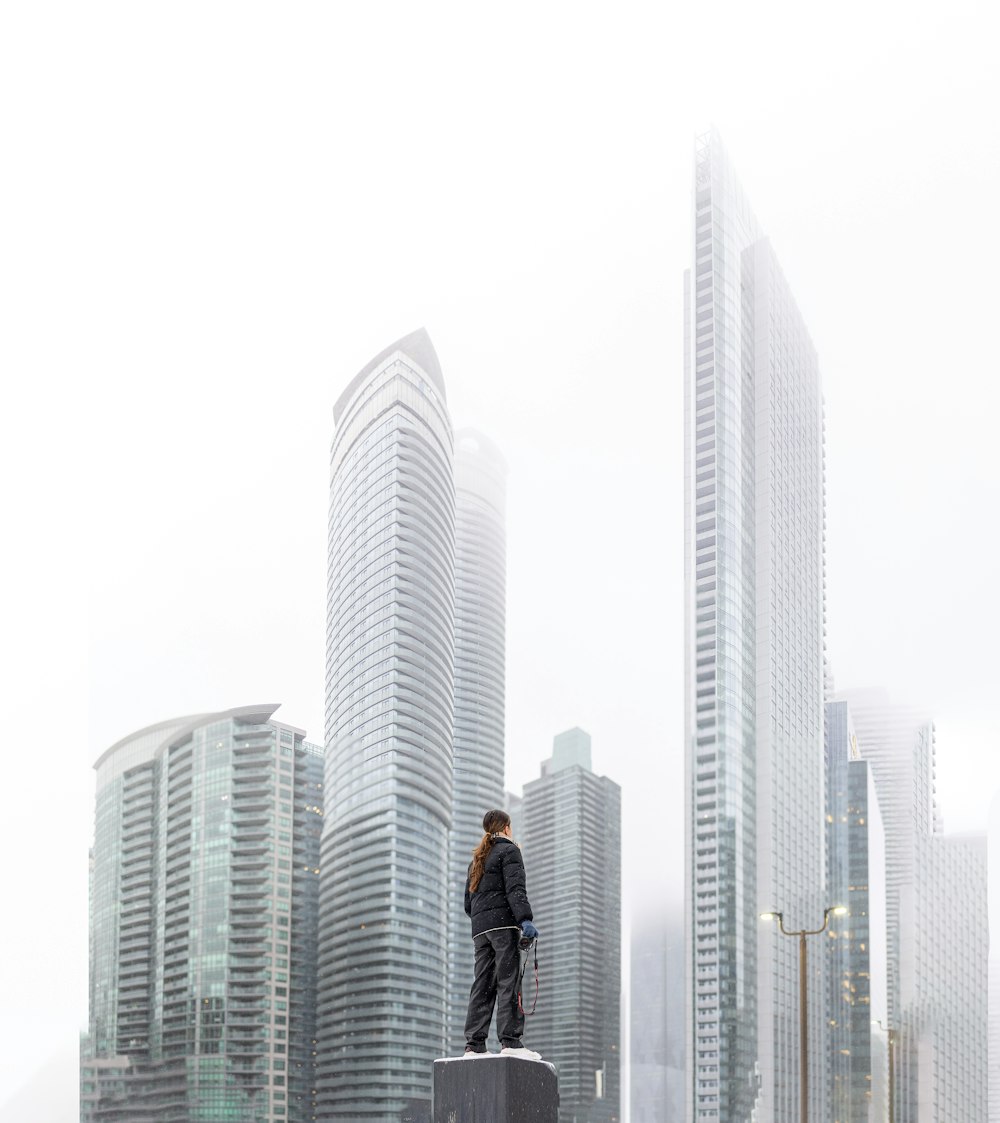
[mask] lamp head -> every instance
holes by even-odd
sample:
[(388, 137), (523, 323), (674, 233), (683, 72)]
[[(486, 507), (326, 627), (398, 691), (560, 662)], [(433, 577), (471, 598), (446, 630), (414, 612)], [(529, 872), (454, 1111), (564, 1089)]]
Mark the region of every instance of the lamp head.
[(766, 911), (759, 914), (759, 919), (766, 921), (780, 920), (782, 917), (782, 913), (777, 911)]

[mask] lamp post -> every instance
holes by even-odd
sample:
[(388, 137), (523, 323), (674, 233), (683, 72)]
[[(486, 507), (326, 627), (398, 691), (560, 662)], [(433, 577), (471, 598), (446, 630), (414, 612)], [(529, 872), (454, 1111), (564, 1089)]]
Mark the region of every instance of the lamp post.
[(778, 911), (762, 912), (760, 916), (762, 920), (778, 920), (781, 935), (797, 937), (799, 941), (799, 992), (800, 1042), (800, 1123), (808, 1123), (808, 1031), (807, 1008), (807, 952), (806, 937), (823, 933), (827, 927), (830, 915), (844, 915), (849, 910), (844, 906), (832, 906), (824, 909), (823, 924), (819, 929), (790, 931), (785, 928), (782, 913)]
[(880, 1019), (876, 1023), (887, 1035), (888, 1065), (888, 1117), (889, 1123), (895, 1123), (896, 1119), (895, 1112), (895, 1049), (897, 1038), (896, 1031), (882, 1023)]

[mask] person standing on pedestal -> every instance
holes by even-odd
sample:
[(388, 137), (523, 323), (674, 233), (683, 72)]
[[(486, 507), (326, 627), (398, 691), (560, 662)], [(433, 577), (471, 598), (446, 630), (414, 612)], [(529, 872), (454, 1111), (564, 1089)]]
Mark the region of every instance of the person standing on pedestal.
[(540, 1059), (540, 1055), (522, 1046), (524, 1016), (518, 1005), (519, 940), (537, 938), (539, 932), (532, 923), (532, 910), (527, 896), (525, 868), (519, 847), (512, 841), (510, 816), (501, 809), (486, 812), (483, 821), (484, 836), (474, 852), (469, 868), (465, 892), (465, 913), (470, 916), (475, 947), (475, 966), (465, 1030), (466, 1042), (465, 1057), (487, 1056), (486, 1041), (495, 1004), (497, 1009), (497, 1028), (502, 1053), (530, 1059)]

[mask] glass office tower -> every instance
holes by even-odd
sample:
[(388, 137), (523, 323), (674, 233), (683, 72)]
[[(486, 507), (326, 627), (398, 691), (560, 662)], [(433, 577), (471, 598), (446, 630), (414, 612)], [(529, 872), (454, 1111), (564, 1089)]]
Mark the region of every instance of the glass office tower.
[(497, 447), (482, 434), (468, 428), (455, 434), (456, 547), (454, 780), (452, 826), (449, 838), (448, 967), (448, 1009), (447, 1042), (449, 1055), (459, 1055), (465, 1050), (464, 1026), (473, 974), (474, 951), (469, 921), (464, 912), (464, 881), (472, 852), (482, 837), (482, 819), (486, 810), (503, 807), (504, 791), (505, 650), (505, 591), (506, 569), (505, 530), (506, 465)]
[[(1000, 938), (993, 938), (990, 943), (988, 962), (988, 1040), (988, 1123), (1000, 1123)], [(1000, 854), (1000, 790), (992, 798), (989, 816), (988, 833), (988, 850), (989, 892), (988, 907), (989, 931), (1000, 934)]]
[(920, 836), (940, 833), (942, 829), (941, 813), (936, 799), (936, 747), (933, 720), (921, 709), (890, 704), (887, 694), (882, 689), (839, 691), (835, 699), (848, 706), (862, 756), (873, 768), (886, 836), (887, 928), (890, 935), (887, 952), (889, 971), (889, 1019), (894, 1028), (900, 1023), (900, 978), (901, 974), (900, 915), (901, 900), (906, 888), (915, 884), (917, 877), (916, 842)]
[(825, 941), (828, 963), (828, 1050), (831, 1123), (881, 1123), (888, 1115), (888, 1031), (886, 930), (885, 837), (870, 763), (862, 758), (847, 702), (833, 701), (826, 703), (827, 821), (828, 901), (848, 908), (847, 915), (829, 917), (829, 937)]
[[(824, 564), (823, 410), (816, 352), (770, 245), (762, 234), (716, 133), (696, 143), (693, 267), (685, 276), (685, 689), (688, 1119), (729, 1123), (797, 1119), (799, 1088), (797, 945), (757, 919), (764, 909), (781, 910), (789, 928), (815, 928), (822, 919), (824, 868), (823, 814)], [(822, 990), (817, 976), (810, 1029), (816, 1064), (822, 1064)], [(811, 1084), (813, 1113), (823, 1118), (823, 1082)]]
[(885, 829), (889, 1024), (893, 1034), (894, 1108), (898, 1123), (974, 1123), (986, 1118), (988, 1111), (988, 918), (985, 838), (977, 835), (946, 835), (936, 795), (936, 735), (932, 720), (920, 709), (893, 704), (883, 690), (842, 691), (837, 697), (848, 704), (857, 734), (860, 755), (872, 767)]
[(988, 963), (987, 852), (985, 835), (948, 835), (940, 833), (916, 839), (917, 882), (902, 889), (899, 902), (899, 1018), (895, 1062), (895, 1100), (898, 1123), (980, 1123), (988, 1117)]
[(663, 907), (652, 910), (648, 906), (641, 913), (633, 914), (631, 940), (631, 998), (629, 1046), (629, 1080), (632, 1123), (669, 1123), (684, 1119), (685, 1089), (684, 1060), (684, 950), (685, 942), (683, 917)]
[[(528, 895), (540, 933), (539, 960), (544, 989), (534, 1015), (527, 1018), (524, 1041), (559, 1069), (560, 1123), (610, 1123), (621, 1118), (621, 790), (615, 782), (591, 771), (590, 736), (576, 728), (554, 738), (553, 756), (542, 764), (541, 777), (524, 785), (520, 826)], [(535, 984), (525, 978), (529, 1010)]]
[(273, 704), (187, 717), (150, 726), (117, 743), (98, 759), (95, 837), (92, 857), (89, 1036), (81, 1067), (82, 1116), (95, 1122), (184, 1123), (232, 1119), (258, 1123), (311, 1120), (315, 1111), (315, 960), (319, 837), (323, 806), (321, 750), (305, 743), (303, 731), (273, 720)]
[(431, 1061), (445, 1050), (448, 838), (452, 809), (455, 599), (455, 501), (452, 430), (440, 366), (428, 335), (421, 330), (395, 343), (371, 361), (346, 388), (336, 403), (330, 471), (326, 692), (326, 814), (320, 860), (319, 1021), (319, 1119), (385, 1119), (425, 1110), (431, 1095)]

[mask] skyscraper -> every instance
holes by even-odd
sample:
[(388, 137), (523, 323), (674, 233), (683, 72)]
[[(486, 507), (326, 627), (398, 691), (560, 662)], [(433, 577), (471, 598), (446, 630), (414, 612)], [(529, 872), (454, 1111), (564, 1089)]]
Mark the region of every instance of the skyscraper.
[(482, 819), (486, 810), (503, 807), (505, 691), (505, 519), (506, 465), (497, 447), (482, 434), (468, 428), (455, 434), (455, 694), (453, 811), (449, 843), (448, 960), (448, 1054), (461, 1055), (465, 1046), (464, 1026), (473, 974), (474, 950), (464, 906), (464, 880), (472, 852), (482, 836)]
[(971, 1123), (985, 1119), (988, 1109), (988, 920), (985, 840), (980, 836), (946, 836), (936, 796), (936, 742), (933, 722), (921, 709), (892, 704), (883, 690), (845, 691), (836, 696), (848, 703), (857, 735), (860, 756), (871, 764), (885, 829), (889, 1021), (894, 1040), (895, 1106), (898, 1123)]
[(152, 725), (115, 744), (97, 760), (96, 823), (91, 875), (90, 1020), (88, 1045), (81, 1063), (81, 1117), (94, 1121), (195, 1121), (231, 1118), (256, 1123), (311, 1119), (314, 1113), (315, 957), (319, 833), (323, 806), (320, 749), (305, 742), (303, 731), (273, 720), (273, 704), (192, 716)]
[[(590, 736), (575, 728), (556, 737), (552, 757), (543, 764), (541, 777), (525, 785), (521, 810), (522, 845), (527, 875), (527, 888), (539, 933), (539, 957), (545, 979), (534, 1016), (526, 1019), (525, 1042), (559, 1067), (560, 1121), (582, 1123), (609, 1123), (620, 1118), (621, 1035), (620, 1014), (621, 980), (621, 806), (619, 785), (591, 771)], [(526, 979), (529, 1003), (535, 991)]]
[(326, 690), (326, 812), (320, 862), (319, 1021), (319, 1119), (389, 1119), (429, 1102), (431, 1063), (445, 1048), (447, 978), (445, 948), (449, 832), (452, 810), (455, 629), (455, 500), (452, 431), (441, 370), (429, 337), (421, 329), (384, 350), (353, 379), (335, 404), (330, 480)]
[(830, 1107), (830, 1123), (875, 1123), (888, 1117), (888, 1031), (886, 930), (885, 839), (871, 765), (861, 757), (848, 705), (842, 700), (826, 704), (828, 902), (847, 907), (847, 915), (830, 917), (829, 938), (825, 941), (829, 965), (828, 1036)]
[[(824, 552), (823, 410), (816, 353), (773, 251), (764, 238), (715, 132), (696, 143), (693, 267), (685, 276), (685, 700), (688, 1059), (688, 1119), (726, 1123), (791, 1119), (799, 1109), (798, 984), (795, 943), (757, 920), (761, 909), (781, 909), (790, 928), (812, 928), (822, 919), (824, 870), (823, 809)], [(811, 985), (813, 1064), (822, 1064), (822, 990), (818, 975)], [(823, 1117), (822, 1082), (812, 1082), (812, 1112)]]
[(935, 732), (932, 720), (920, 709), (891, 704), (885, 691), (872, 689), (837, 692), (836, 700), (848, 705), (861, 756), (873, 767), (886, 838), (886, 907), (887, 913), (890, 1023), (897, 1028), (900, 1016), (900, 919), (901, 895), (905, 887), (916, 882), (916, 841), (918, 837), (941, 832), (942, 824), (936, 794)]
[(664, 909), (633, 916), (631, 946), (631, 999), (629, 1049), (631, 1123), (670, 1123), (684, 1118), (685, 1100), (684, 1059), (684, 918)]
[(917, 878), (915, 884), (901, 888), (899, 911), (900, 936), (899, 1017), (895, 1068), (897, 1117), (900, 1123), (980, 1123), (988, 1118), (988, 928), (986, 843), (984, 835), (950, 835), (939, 833), (916, 839)]
[[(988, 996), (989, 1038), (988, 1113), (989, 1123), (1000, 1123), (1000, 938), (995, 938), (990, 941), (989, 964), (989, 989)], [(990, 809), (988, 831), (988, 868), (989, 876), (988, 895), (989, 929), (991, 933), (1000, 933), (1000, 791), (993, 798)]]

